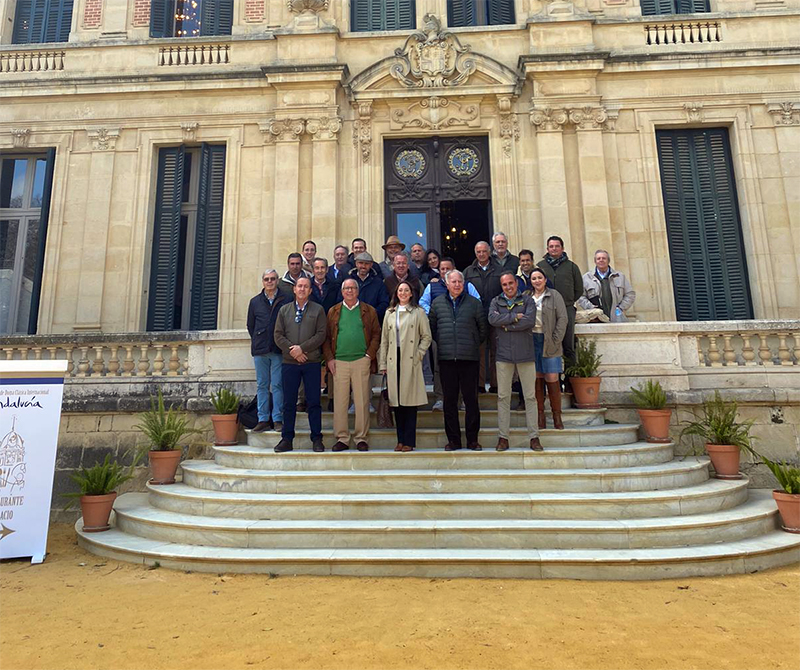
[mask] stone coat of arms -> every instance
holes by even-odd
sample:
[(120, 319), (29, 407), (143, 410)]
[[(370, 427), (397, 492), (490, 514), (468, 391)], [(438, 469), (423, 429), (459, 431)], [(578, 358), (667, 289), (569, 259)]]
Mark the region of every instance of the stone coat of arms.
[(431, 14), (426, 14), (423, 19), (424, 29), (413, 33), (406, 41), (403, 47), (395, 50), (396, 61), (390, 67), (390, 74), (408, 88), (423, 88), (456, 86), (466, 81), (476, 69), (476, 64), (470, 53), (470, 46), (461, 44), (457, 36), (450, 32), (442, 29), (439, 20)]

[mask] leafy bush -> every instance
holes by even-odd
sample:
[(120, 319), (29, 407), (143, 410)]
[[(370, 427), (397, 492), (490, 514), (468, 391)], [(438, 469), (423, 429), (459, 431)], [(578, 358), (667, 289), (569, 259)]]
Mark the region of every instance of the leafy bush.
[(71, 499), (66, 508), (74, 504), (76, 500), (85, 495), (106, 495), (113, 492), (122, 484), (133, 478), (134, 469), (139, 460), (137, 456), (129, 467), (124, 467), (116, 461), (111, 459), (110, 453), (102, 463), (97, 463), (89, 468), (81, 467), (79, 471), (69, 476), (79, 487), (78, 491), (64, 494), (64, 497)]
[(602, 357), (596, 353), (596, 344), (595, 340), (587, 340), (577, 339), (576, 356), (576, 362), (566, 370), (566, 375), (572, 377), (587, 378), (600, 376), (598, 372)]
[(719, 391), (715, 391), (714, 399), (703, 402), (703, 416), (699, 421), (691, 422), (682, 430), (681, 435), (693, 435), (701, 437), (706, 443), (718, 445), (734, 445), (743, 450), (752, 451), (750, 434), (754, 421), (750, 420), (741, 422), (737, 421), (738, 410), (736, 401), (724, 401), (720, 395)]
[(760, 454), (756, 454), (760, 460), (766, 464), (772, 472), (778, 481), (784, 492), (788, 494), (800, 494), (800, 469), (793, 466), (786, 462), (776, 462), (766, 458)]
[(631, 387), (632, 394), (634, 403), (637, 408), (647, 410), (660, 410), (665, 408), (667, 400), (666, 394), (663, 389), (659, 381), (654, 381), (649, 379), (644, 384), (640, 384), (639, 387)]
[(201, 432), (189, 427), (190, 419), (184, 412), (175, 409), (172, 405), (166, 410), (161, 390), (156, 397), (151, 396), (151, 409), (140, 414), (140, 422), (134, 426), (148, 438), (149, 442), (143, 449), (158, 451), (168, 451), (180, 448), (179, 441), (189, 434)]
[(216, 393), (211, 393), (210, 398), (216, 414), (223, 415), (237, 414), (240, 401), (240, 396), (228, 388), (223, 387)]

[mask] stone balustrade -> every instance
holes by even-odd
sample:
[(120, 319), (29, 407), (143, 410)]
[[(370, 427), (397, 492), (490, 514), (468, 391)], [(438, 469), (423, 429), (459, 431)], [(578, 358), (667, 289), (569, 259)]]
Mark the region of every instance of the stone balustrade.
[(22, 51), (0, 52), (0, 73), (59, 71), (64, 70), (65, 50), (36, 50), (34, 51)]
[(772, 331), (767, 328), (756, 330), (742, 330), (738, 329), (728, 332), (717, 332), (699, 333), (695, 335), (697, 341), (699, 363), (700, 367), (777, 366), (800, 366), (800, 327), (796, 331), (778, 330)]
[(205, 65), (226, 64), (230, 62), (230, 44), (186, 44), (159, 48), (158, 66)]
[(644, 25), (645, 43), (650, 46), (663, 45), (708, 43), (722, 41), (721, 24), (715, 20), (705, 22), (688, 22), (649, 24)]

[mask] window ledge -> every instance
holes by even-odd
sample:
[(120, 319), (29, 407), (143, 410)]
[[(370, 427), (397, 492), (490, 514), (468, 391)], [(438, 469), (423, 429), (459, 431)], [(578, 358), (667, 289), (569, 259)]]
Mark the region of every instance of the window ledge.
[(775, 16), (793, 16), (800, 15), (800, 11), (793, 9), (775, 9), (749, 12), (711, 12), (684, 14), (658, 14), (629, 17), (620, 17), (596, 18), (595, 22), (599, 25), (650, 23), (659, 21), (674, 22), (686, 20), (692, 21), (729, 19), (760, 18)]

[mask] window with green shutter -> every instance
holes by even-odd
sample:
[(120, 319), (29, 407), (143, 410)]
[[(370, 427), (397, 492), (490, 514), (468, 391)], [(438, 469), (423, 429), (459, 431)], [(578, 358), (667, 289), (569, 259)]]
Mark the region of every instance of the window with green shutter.
[(233, 16), (233, 0), (151, 0), (150, 37), (196, 37), (220, 35), (230, 35), (232, 30)]
[(710, 11), (709, 0), (640, 0), (642, 15), (658, 15), (679, 14), (706, 13)]
[(389, 30), (413, 30), (416, 26), (416, 7), (415, 0), (351, 0), (351, 31), (355, 32)]
[(73, 0), (18, 0), (16, 6), (12, 43), (19, 44), (57, 42), (68, 42), (71, 27), (73, 7)]
[(454, 27), (514, 24), (516, 21), (514, 4), (513, 0), (448, 0), (447, 4), (448, 14), (448, 26)]
[(657, 131), (657, 142), (677, 320), (725, 320), (754, 318), (727, 128)]
[(204, 144), (199, 147), (171, 147), (159, 149), (158, 175), (148, 307), (147, 330), (216, 329), (217, 321), (226, 146)]

